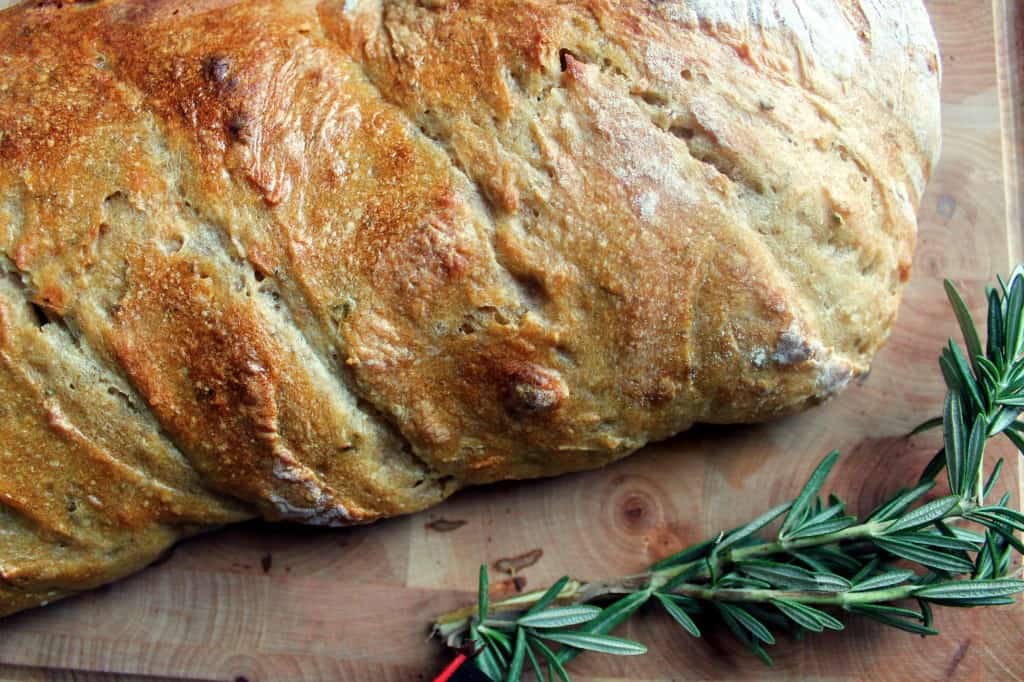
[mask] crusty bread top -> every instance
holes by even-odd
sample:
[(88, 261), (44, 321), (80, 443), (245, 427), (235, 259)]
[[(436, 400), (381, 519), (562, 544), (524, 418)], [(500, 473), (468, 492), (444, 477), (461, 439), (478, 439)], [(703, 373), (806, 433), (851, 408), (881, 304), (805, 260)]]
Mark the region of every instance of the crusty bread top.
[(725, 423), (768, 419), (830, 396), (864, 371), (891, 327), (911, 263), (917, 206), (938, 151), (939, 58), (920, 0), (665, 0), (352, 0), (277, 2), (250, 0), (104, 0), (82, 3), (32, 2), (0, 13), (0, 304), (0, 539), (0, 613), (133, 571), (183, 532), (252, 515), (328, 524), (361, 522), (430, 506), (465, 484), (547, 475), (601, 465), (700, 421)]

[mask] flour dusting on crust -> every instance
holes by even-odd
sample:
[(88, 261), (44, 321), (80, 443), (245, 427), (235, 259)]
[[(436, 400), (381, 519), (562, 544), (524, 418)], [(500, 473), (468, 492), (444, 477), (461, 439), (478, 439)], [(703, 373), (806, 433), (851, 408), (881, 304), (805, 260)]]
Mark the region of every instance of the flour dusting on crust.
[(662, 10), (669, 19), (692, 26), (703, 22), (746, 37), (753, 43), (767, 41), (765, 30), (789, 33), (799, 53), (800, 68), (811, 66), (844, 81), (856, 78), (860, 82), (875, 81), (873, 89), (879, 97), (900, 93), (891, 103), (893, 109), (914, 130), (921, 148), (935, 167), (940, 151), (938, 128), (940, 113), (934, 91), (941, 72), (937, 43), (924, 5), (916, 0), (856, 0), (849, 10), (833, 0), (679, 0), (663, 4)]

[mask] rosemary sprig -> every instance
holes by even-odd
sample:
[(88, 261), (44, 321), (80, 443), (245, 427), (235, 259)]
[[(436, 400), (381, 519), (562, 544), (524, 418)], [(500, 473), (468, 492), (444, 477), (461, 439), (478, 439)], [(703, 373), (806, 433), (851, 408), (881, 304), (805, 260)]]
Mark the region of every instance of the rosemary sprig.
[[(988, 501), (1003, 465), (999, 460), (988, 478), (984, 477), (986, 441), (1003, 433), (1024, 454), (1024, 364), (1024, 266), (1018, 266), (1007, 281), (988, 289), (987, 341), (984, 347), (967, 306), (951, 281), (944, 286), (964, 338), (966, 353), (951, 339), (938, 360), (947, 390), (942, 416), (923, 423), (914, 433), (941, 425), (944, 444), (913, 487), (902, 489), (862, 519), (847, 513), (846, 504), (834, 495), (822, 496), (822, 489), (840, 454), (835, 451), (824, 458), (794, 501), (775, 508), (750, 523), (672, 555), (639, 574), (609, 581), (586, 583), (564, 577), (549, 588), (488, 604), (487, 567), (481, 567), (479, 604), (439, 617), (433, 631), (453, 648), (472, 646), (477, 666), (493, 680), (519, 681), (528, 661), (540, 680), (543, 660), (550, 679), (570, 680), (564, 665), (584, 651), (633, 656), (647, 651), (643, 645), (608, 634), (649, 601), (662, 609), (690, 636), (700, 637), (700, 622), (717, 618), (760, 659), (772, 664), (765, 648), (775, 643), (775, 632), (801, 633), (843, 629), (842, 617), (853, 613), (908, 632), (934, 636), (931, 606), (973, 607), (1011, 604), (1024, 585), (1012, 567), (1013, 551), (1024, 554), (1024, 545), (1015, 534), (1024, 530), (1024, 514), (1008, 506), (1008, 493), (994, 503)], [(944, 469), (950, 493), (924, 501)], [(766, 539), (764, 530), (781, 519), (778, 531)]]

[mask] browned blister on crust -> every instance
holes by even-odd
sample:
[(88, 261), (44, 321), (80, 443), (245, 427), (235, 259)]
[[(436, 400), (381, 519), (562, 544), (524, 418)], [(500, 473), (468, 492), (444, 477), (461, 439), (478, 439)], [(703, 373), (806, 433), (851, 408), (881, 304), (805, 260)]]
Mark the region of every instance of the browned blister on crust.
[(863, 373), (890, 330), (910, 265), (916, 228), (914, 212), (938, 152), (938, 59), (927, 16), (918, 0), (719, 1), (313, 0), (286, 3), (267, 0), (104, 0), (86, 3), (25, 3), (0, 17), (0, 614), (43, 603), (137, 570), (187, 533), (254, 516), (327, 525), (358, 523), (430, 507), (464, 485), (594, 468), (699, 422), (735, 423), (772, 418), (828, 398)]

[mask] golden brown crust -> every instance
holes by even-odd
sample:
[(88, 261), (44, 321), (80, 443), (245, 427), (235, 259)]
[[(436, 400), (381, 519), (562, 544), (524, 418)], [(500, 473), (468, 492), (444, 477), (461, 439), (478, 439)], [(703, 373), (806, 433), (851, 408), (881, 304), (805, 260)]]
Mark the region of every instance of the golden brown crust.
[[(934, 42), (919, 0), (775, 2), (552, 0), (308, 0), (285, 3), (268, 0), (102, 0), (88, 3), (31, 3), (0, 13), (0, 255), (0, 530), (15, 549), (0, 555), (0, 614), (43, 602), (135, 570), (184, 533), (254, 515), (324, 524), (364, 522), (433, 505), (462, 485), (597, 467), (700, 421), (737, 422), (771, 418), (826, 398), (864, 371), (890, 328), (910, 266), (917, 203), (937, 152), (937, 63)], [(95, 499), (83, 524), (77, 501)]]

